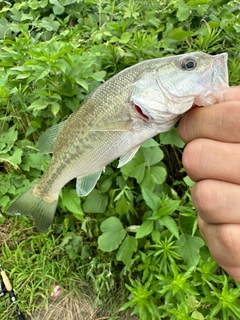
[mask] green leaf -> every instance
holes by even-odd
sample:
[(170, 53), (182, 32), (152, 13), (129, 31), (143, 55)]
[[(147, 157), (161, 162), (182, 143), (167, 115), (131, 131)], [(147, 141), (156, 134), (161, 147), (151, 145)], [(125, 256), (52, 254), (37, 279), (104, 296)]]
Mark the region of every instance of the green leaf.
[[(7, 207), (10, 201), (10, 198), (7, 196), (5, 195), (1, 197), (0, 202), (1, 209), (3, 209)], [(4, 218), (1, 214), (0, 212), (0, 224), (4, 222)]]
[(195, 266), (198, 264), (199, 258), (200, 257), (199, 252), (200, 248), (204, 246), (204, 242), (202, 238), (194, 236), (192, 236), (188, 234), (182, 234), (179, 239), (179, 240), (176, 241), (175, 245), (180, 247), (176, 249), (176, 251), (182, 258), (187, 265), (188, 267)]
[(62, 203), (65, 208), (76, 215), (77, 219), (78, 218), (83, 216), (83, 211), (82, 211), (80, 198), (78, 196), (75, 189), (66, 190), (64, 189), (62, 193)]
[(108, 197), (106, 194), (102, 194), (99, 190), (95, 189), (87, 196), (85, 201), (83, 207), (84, 212), (89, 213), (103, 213), (107, 210), (106, 209), (108, 202)]
[(130, 209), (131, 205), (127, 200), (123, 194), (116, 202), (116, 213), (118, 213), (120, 215), (125, 215), (128, 211)]
[(121, 172), (128, 177), (131, 177), (136, 178), (138, 183), (141, 183), (144, 177), (145, 171), (145, 161), (143, 153), (141, 149), (140, 149), (134, 158), (129, 162), (122, 167), (121, 168)]
[(193, 35), (195, 33), (192, 31), (185, 31), (181, 28), (183, 27), (179, 27), (177, 28), (172, 30), (169, 35), (169, 38), (179, 41), (182, 41), (189, 37)]
[(179, 204), (180, 204), (180, 200), (175, 200), (167, 198), (162, 201), (161, 206), (158, 210), (150, 219), (156, 220), (160, 218), (161, 217), (173, 214), (178, 208)]
[(50, 0), (50, 3), (53, 4), (53, 12), (57, 15), (59, 15), (63, 13), (65, 9), (64, 8), (58, 0)]
[(172, 218), (168, 216), (164, 216), (159, 219), (160, 224), (164, 226), (178, 239), (179, 239), (179, 232), (178, 227), (176, 223), (173, 218)]
[(60, 23), (59, 22), (55, 20), (53, 21), (51, 17), (44, 17), (39, 24), (42, 28), (44, 28), (49, 31), (57, 31), (60, 25)]
[(40, 110), (44, 109), (49, 105), (49, 101), (44, 99), (39, 99), (35, 101), (27, 108), (30, 110)]
[(141, 183), (141, 187), (153, 192), (155, 188), (156, 184), (156, 183), (151, 173), (151, 167), (147, 167), (145, 171), (145, 174), (142, 182)]
[(157, 147), (159, 147), (159, 143), (157, 142), (152, 138), (148, 140), (141, 145), (142, 148)]
[(154, 221), (147, 220), (143, 222), (137, 232), (135, 238), (136, 236), (136, 239), (142, 238), (148, 235), (153, 231), (154, 225)]
[(19, 148), (16, 147), (12, 155), (6, 154), (0, 154), (0, 161), (7, 162), (13, 166), (13, 167), (17, 168), (18, 166), (21, 162), (23, 150)]
[(183, 180), (187, 186), (191, 187), (196, 183), (192, 180), (191, 180), (189, 176), (187, 176), (183, 178)]
[(154, 183), (161, 184), (165, 181), (167, 176), (167, 172), (165, 168), (164, 167), (156, 166), (155, 167), (151, 167), (150, 170), (152, 176), (154, 181), (156, 182)]
[(178, 9), (177, 13), (177, 17), (179, 21), (184, 21), (188, 19), (191, 13), (191, 9), (183, 2), (185, 1), (179, 0), (177, 4), (179, 9)]
[(0, 224), (3, 224), (5, 220), (4, 216), (0, 213)]
[(54, 116), (56, 116), (60, 110), (60, 104), (57, 102), (55, 102), (51, 104), (51, 110)]
[(103, 234), (99, 236), (98, 241), (98, 245), (99, 249), (106, 252), (110, 252), (117, 249), (122, 242), (126, 235), (126, 232), (123, 227), (122, 224), (118, 218), (114, 217), (110, 217), (103, 222), (100, 227)]
[(172, 129), (166, 132), (164, 132), (160, 134), (160, 138), (161, 144), (175, 146), (181, 148), (183, 148), (185, 144), (181, 139), (178, 134), (178, 129), (175, 127), (172, 128)]
[(138, 242), (134, 237), (127, 235), (127, 236), (124, 240), (120, 246), (116, 255), (117, 260), (119, 261), (123, 261), (123, 262), (127, 267), (128, 270), (131, 266), (131, 259), (134, 252), (136, 252), (138, 244)]
[(0, 107), (2, 107), (6, 106), (9, 100), (10, 94), (9, 89), (5, 86), (0, 86)]
[(128, 43), (132, 35), (132, 33), (126, 32), (124, 32), (121, 36), (120, 40), (118, 41), (123, 44), (124, 44)]
[(86, 81), (82, 79), (75, 79), (76, 83), (80, 85), (82, 87), (87, 91), (88, 89), (88, 85)]
[(237, 23), (233, 25), (233, 27), (237, 33), (240, 33), (240, 24), (238, 23)]
[(194, 310), (191, 316), (191, 319), (196, 320), (204, 320), (205, 318), (202, 313), (199, 312), (195, 310), (195, 312)]
[(100, 72), (96, 72), (91, 75), (91, 78), (95, 79), (95, 80), (100, 82), (104, 81), (104, 77), (106, 76), (106, 71), (98, 71)]
[(155, 211), (159, 208), (160, 202), (160, 198), (151, 191), (147, 189), (143, 188), (142, 187), (142, 192), (143, 198), (148, 206), (154, 211)]
[(0, 152), (3, 153), (7, 153), (11, 150), (14, 145), (15, 141), (17, 140), (18, 134), (17, 130), (15, 130), (15, 125), (11, 127), (6, 132), (2, 132), (0, 135)]
[(146, 165), (146, 166), (150, 166), (154, 165), (158, 163), (163, 159), (164, 155), (163, 151), (158, 147), (152, 147), (150, 148), (142, 148), (141, 150), (143, 154)]

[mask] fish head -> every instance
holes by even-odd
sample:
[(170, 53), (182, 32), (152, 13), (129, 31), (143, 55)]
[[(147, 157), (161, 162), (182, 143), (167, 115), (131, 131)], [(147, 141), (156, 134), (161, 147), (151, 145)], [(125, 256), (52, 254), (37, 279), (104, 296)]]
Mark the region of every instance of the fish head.
[(142, 74), (140, 78), (134, 83), (131, 100), (149, 123), (154, 123), (172, 126), (178, 120), (181, 115), (190, 109), (193, 105), (200, 106), (209, 106), (219, 102), (223, 101), (223, 94), (228, 88), (228, 78), (227, 53), (215, 55), (211, 55), (201, 52), (196, 52), (176, 56), (157, 59), (151, 61), (151, 70)]

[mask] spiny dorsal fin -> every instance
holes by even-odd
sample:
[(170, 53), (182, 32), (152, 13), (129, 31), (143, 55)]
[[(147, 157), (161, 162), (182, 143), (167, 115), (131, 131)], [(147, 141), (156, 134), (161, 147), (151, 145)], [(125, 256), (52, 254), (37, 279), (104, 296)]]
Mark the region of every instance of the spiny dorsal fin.
[(39, 148), (42, 154), (43, 153), (52, 153), (53, 151), (54, 145), (61, 130), (68, 120), (66, 120), (46, 130), (40, 137), (38, 141)]

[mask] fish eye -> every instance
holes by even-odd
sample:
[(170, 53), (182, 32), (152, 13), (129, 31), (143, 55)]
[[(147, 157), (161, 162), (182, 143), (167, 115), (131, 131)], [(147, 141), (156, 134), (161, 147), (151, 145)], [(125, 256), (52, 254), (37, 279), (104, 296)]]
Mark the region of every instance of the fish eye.
[(184, 59), (181, 63), (181, 67), (184, 69), (190, 71), (188, 70), (192, 70), (196, 68), (197, 64), (197, 63), (194, 59), (190, 58), (186, 59)]

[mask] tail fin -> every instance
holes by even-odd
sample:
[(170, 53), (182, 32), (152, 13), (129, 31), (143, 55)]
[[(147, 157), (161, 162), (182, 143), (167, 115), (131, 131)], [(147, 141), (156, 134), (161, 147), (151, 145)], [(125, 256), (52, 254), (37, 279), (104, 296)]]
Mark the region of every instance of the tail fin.
[(9, 213), (13, 215), (24, 215), (31, 216), (34, 221), (36, 226), (40, 231), (45, 232), (50, 226), (52, 224), (58, 200), (51, 202), (47, 202), (42, 198), (34, 196), (33, 191), (34, 186), (33, 186), (28, 190), (14, 202), (10, 206), (7, 211)]

